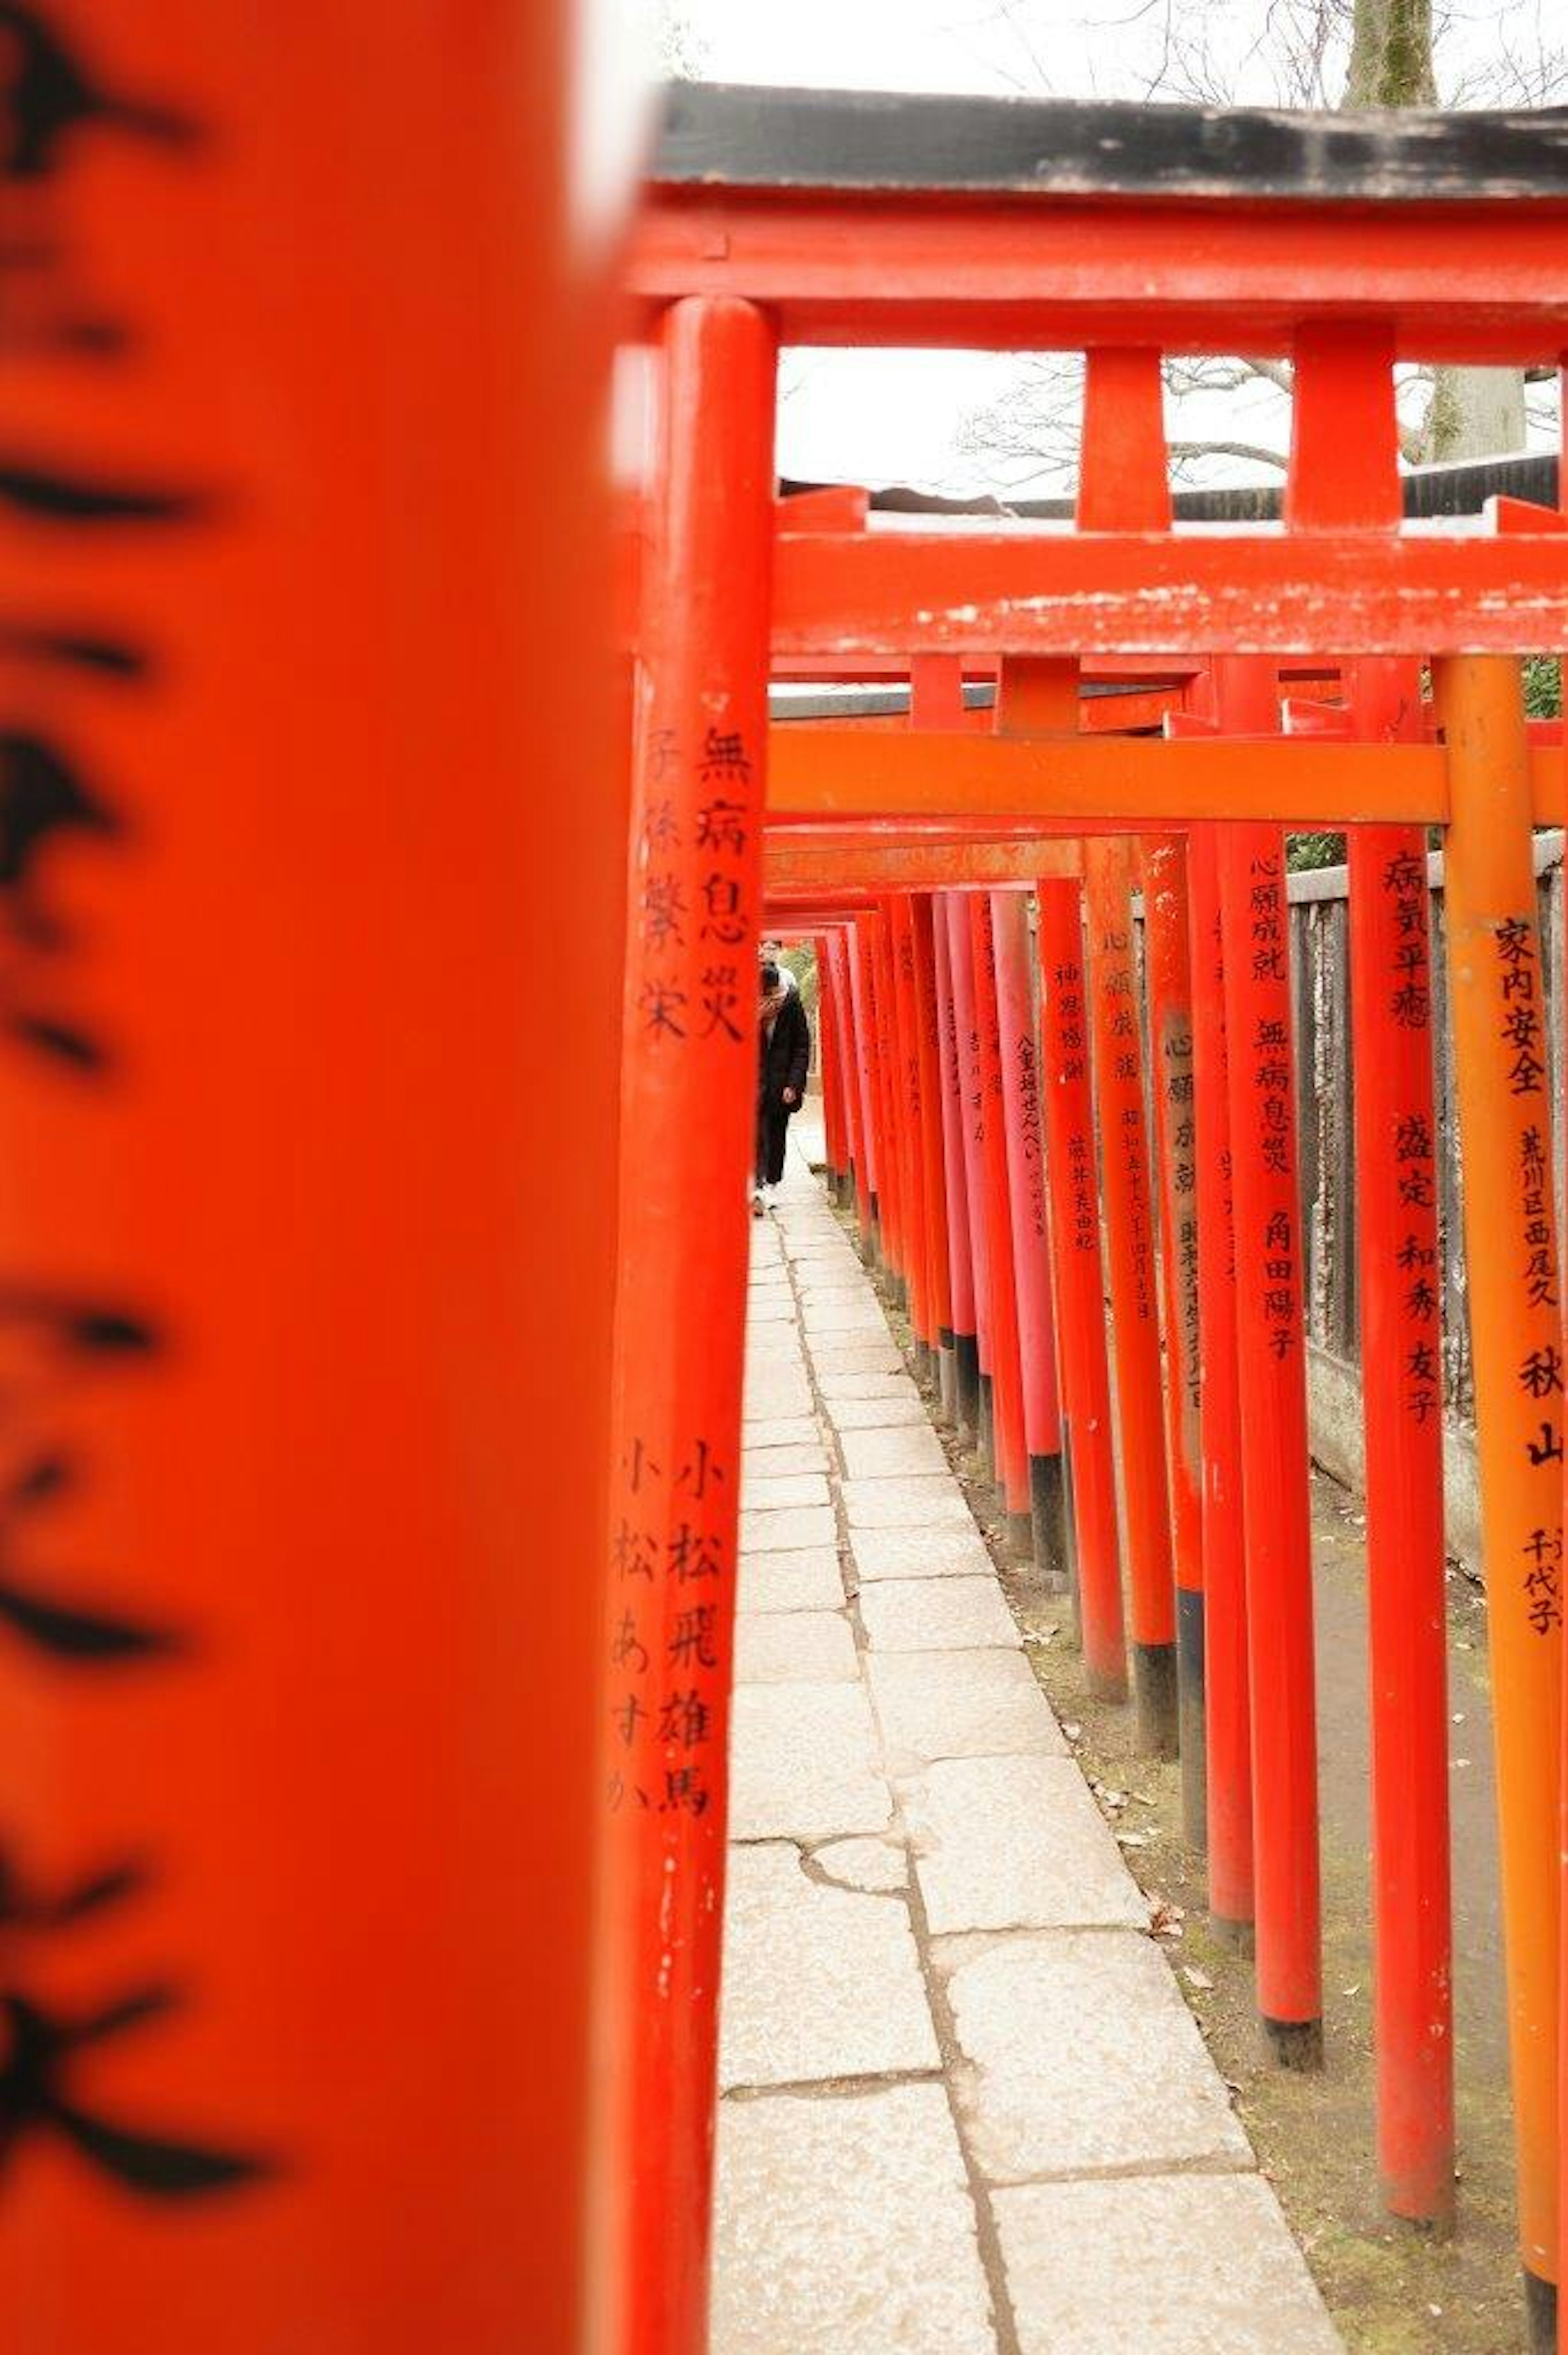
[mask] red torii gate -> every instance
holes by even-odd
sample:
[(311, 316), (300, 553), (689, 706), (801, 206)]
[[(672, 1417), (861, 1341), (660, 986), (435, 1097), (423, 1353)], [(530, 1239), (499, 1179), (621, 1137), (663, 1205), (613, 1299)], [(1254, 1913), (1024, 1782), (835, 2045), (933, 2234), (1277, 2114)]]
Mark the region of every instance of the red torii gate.
[[(299, 2349), (561, 2355), (585, 2345), (594, 1855), (625, 896), (626, 715), (609, 661), (609, 494), (602, 460), (615, 247), (585, 238), (574, 167), (568, 0), (525, 0), (457, 15), (419, 5), (43, 0), (5, 8), (0, 76), (5, 423), (0, 776), (5, 830), (0, 1321), (5, 1351), (0, 2293), (7, 2345), (60, 2355)], [(631, 123), (599, 151), (617, 216), (632, 186)]]
[[(736, 1437), (741, 1235), (709, 1212), (741, 1160), (750, 1083), (746, 1039), (728, 1038), (700, 951), (674, 959), (650, 880), (673, 875), (693, 911), (718, 871), (694, 855), (716, 798), (734, 815), (738, 900), (755, 933), (761, 819), (897, 817), (1159, 829), (1246, 821), (1221, 858), (1226, 923), (1267, 932), (1251, 981), (1227, 972), (1228, 1011), (1259, 1066), (1230, 1074), (1238, 1259), (1265, 1290), (1237, 1325), (1255, 1354), (1242, 1394), (1251, 1443), (1301, 1465), (1299, 1255), (1272, 1127), (1251, 1130), (1273, 1057), (1255, 1042), (1289, 1027), (1279, 986), (1282, 825), (1445, 826), (1493, 1623), (1526, 2273), (1537, 2329), (1548, 2329), (1555, 2264), (1555, 2065), (1560, 1480), (1520, 1390), (1522, 1364), (1560, 1345), (1550, 1202), (1536, 1178), (1545, 1102), (1521, 1100), (1499, 1050), (1521, 969), (1538, 975), (1529, 826), (1561, 811), (1561, 755), (1529, 746), (1510, 656), (1564, 637), (1568, 572), (1556, 517), (1502, 509), (1489, 535), (1403, 531), (1394, 523), (1392, 362), (1398, 357), (1536, 363), (1568, 348), (1568, 219), (1549, 144), (1529, 118), (1404, 126), (1228, 118), (1223, 166), (1197, 114), (858, 99), (679, 91), (629, 272), (643, 328), (665, 351), (669, 462), (655, 572), (644, 578), (643, 900), (633, 955), (631, 1063), (664, 1132), (688, 1143), (640, 1214), (682, 1257), (682, 1273), (632, 1267), (626, 1304), (625, 1432), (656, 1404), (661, 1444), (680, 1464), (703, 1439), (726, 1469)], [(875, 532), (848, 508), (773, 508), (765, 384), (778, 342), (1281, 352), (1297, 360), (1296, 505), (1284, 531), (1197, 536), (1117, 525), (1059, 534)], [(629, 2241), (636, 2283), (623, 2343), (653, 2350), (701, 2343), (702, 2233), (664, 2245), (672, 2214), (700, 2216), (706, 2198), (723, 1788), (695, 1815), (661, 1803), (669, 1744), (648, 1761), (628, 1849), (656, 1859), (662, 1917), (641, 1994), (688, 2044), (650, 2043), (637, 2118), (676, 2117), (655, 2147), (644, 2137)], [(942, 654), (979, 668), (1028, 662), (1215, 660), (1217, 736), (1126, 741), (1044, 729), (872, 729), (764, 720), (768, 671), (866, 677)], [(1287, 2051), (1310, 2059), (1316, 2042), (1315, 1861), (1301, 1845), (1304, 1736), (1287, 1693), (1255, 1742), (1260, 2002)], [(1227, 705), (1235, 662), (1322, 669), (1325, 645), (1365, 658), (1432, 660), (1445, 742), (1383, 741), (1370, 701), (1351, 704), (1378, 741), (1281, 737)], [(1270, 1574), (1283, 1620), (1255, 1616), (1253, 1672), (1301, 1665), (1304, 1555), (1285, 1550)], [(718, 1754), (726, 1684), (723, 1593), (734, 1515), (715, 1534), (722, 1572), (703, 1694)], [(665, 1334), (678, 1296), (714, 1303), (701, 1370), (673, 1359)], [(1372, 425), (1367, 461), (1336, 496), (1336, 422)], [(648, 831), (668, 800), (689, 833), (659, 866)], [(842, 906), (823, 874), (793, 920), (824, 922)], [(1434, 211), (1443, 222), (1443, 270), (1429, 267)], [(654, 1534), (675, 1541), (674, 1497)]]

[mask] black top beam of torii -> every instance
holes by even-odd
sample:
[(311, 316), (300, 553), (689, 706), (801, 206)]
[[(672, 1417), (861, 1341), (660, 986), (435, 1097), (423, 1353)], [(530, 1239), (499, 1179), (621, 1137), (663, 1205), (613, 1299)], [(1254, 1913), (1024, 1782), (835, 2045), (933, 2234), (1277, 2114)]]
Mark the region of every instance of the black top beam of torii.
[[(1520, 197), (1568, 206), (1568, 111), (1318, 114), (1240, 109), (773, 88), (680, 81), (666, 85), (650, 183), (668, 188), (822, 189), (1053, 196), (1217, 197), (1244, 194), (1253, 200), (1439, 204)], [(1535, 453), (1414, 469), (1401, 477), (1405, 515), (1436, 517), (1478, 514), (1493, 495), (1556, 506), (1560, 472), (1555, 453)], [(874, 510), (917, 515), (1004, 515), (1036, 520), (1071, 520), (1073, 499), (956, 499), (894, 485), (870, 494)], [(1284, 494), (1277, 485), (1176, 489), (1172, 504), (1178, 519), (1245, 523), (1277, 519)], [(781, 496), (821, 485), (784, 481)]]
[(648, 177), (657, 186), (1062, 197), (1210, 198), (1245, 197), (1251, 202), (1451, 204), (1520, 197), (1568, 203), (1568, 110), (1446, 112), (1419, 110), (1340, 114), (1172, 105), (789, 89), (678, 81), (665, 85), (662, 122)]

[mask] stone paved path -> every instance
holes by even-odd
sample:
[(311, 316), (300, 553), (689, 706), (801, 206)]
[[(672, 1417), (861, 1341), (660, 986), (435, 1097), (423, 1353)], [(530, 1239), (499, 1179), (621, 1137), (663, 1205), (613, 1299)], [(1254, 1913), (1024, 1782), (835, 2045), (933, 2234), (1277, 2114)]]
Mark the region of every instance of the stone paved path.
[(754, 1226), (721, 2083), (714, 2355), (1336, 2355), (1341, 2345), (1148, 1923), (1147, 1907), (1031, 1673), (991, 1563), (855, 1255), (797, 1150), (776, 1217)]

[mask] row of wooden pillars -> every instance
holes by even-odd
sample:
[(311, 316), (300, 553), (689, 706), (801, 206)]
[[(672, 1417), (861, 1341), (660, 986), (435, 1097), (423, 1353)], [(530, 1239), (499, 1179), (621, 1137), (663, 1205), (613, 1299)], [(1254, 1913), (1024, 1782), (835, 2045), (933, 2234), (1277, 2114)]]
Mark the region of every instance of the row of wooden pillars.
[[(987, 1279), (965, 1325), (936, 1337), (932, 1405), (973, 1440), (1008, 1508), (1003, 1402), (1027, 1378), (997, 1273), (1022, 1307), (1025, 1259), (1004, 1260), (992, 1242), (1030, 1224), (1035, 1170), (1050, 1216), (1034, 1230), (1026, 1264), (1047, 1282), (1059, 1411), (1047, 1508), (1030, 1531), (1039, 1568), (1069, 1584), (1091, 1684), (1105, 1698), (1134, 1695), (1139, 1747), (1181, 1757), (1185, 1831), (1204, 1856), (1214, 1923), (1255, 1950), (1260, 2019), (1283, 2063), (1311, 2068), (1322, 2059), (1317, 1774), (1305, 1363), (1305, 1249), (1299, 1205), (1284, 835), (1264, 825), (1085, 844), (1085, 879), (1009, 891), (912, 894), (913, 906), (950, 939), (952, 1076), (939, 1101), (868, 1096), (862, 1115), (937, 1131), (950, 1170), (974, 1167), (981, 1183), (944, 1222)], [(1353, 835), (1351, 888), (1374, 1758), (1379, 2158), (1384, 2199), (1392, 2213), (1445, 2230), (1454, 2212), (1454, 2127), (1436, 1198), (1426, 849), (1419, 830), (1375, 828)], [(1519, 2111), (1525, 2233), (1551, 2211), (1554, 2073), (1539, 2057), (1555, 2001), (1548, 1907), (1555, 1874), (1528, 1794), (1518, 1806), (1504, 1786), (1505, 1842), (1520, 1847), (1508, 1888), (1533, 1891), (1510, 1942), (1515, 2019), (1528, 2019), (1528, 2094)], [(842, 1076), (856, 1059), (855, 1013), (833, 986), (859, 935), (900, 921), (893, 902), (819, 938), (829, 1185), (849, 1209), (863, 1197)], [(1516, 1775), (1552, 1773), (1552, 1695), (1537, 1681), (1510, 1686), (1507, 1657), (1499, 1665), (1500, 1745)], [(995, 1020), (1012, 943), (1033, 937), (1033, 1007), (1024, 1036)], [(1414, 682), (1370, 665), (1345, 679), (1347, 703), (1372, 728), (1380, 694), (1396, 721)], [(1524, 1678), (1549, 1664), (1556, 1585), (1539, 1576), (1525, 1598)], [(1513, 1391), (1546, 1396), (1557, 1361), (1544, 1337), (1522, 1349), (1510, 1337)], [(999, 1404), (967, 1433), (959, 1368), (971, 1347)], [(984, 1187), (986, 1120), (1002, 1129), (1012, 1190), (1001, 1210)], [(1535, 922), (1528, 836), (1511, 878), (1512, 928)], [(931, 1236), (891, 1233), (868, 1220), (874, 1252), (894, 1272)], [(1152, 1547), (1136, 1521), (1130, 1469), (1153, 1463)], [(1491, 1081), (1483, 1121), (1495, 1125), (1511, 1082), (1489, 1045)], [(1507, 666), (1462, 679), (1464, 690), (1518, 696)], [(1548, 1523), (1532, 1518), (1521, 1540), (1536, 1571), (1553, 1551)], [(1152, 1320), (1151, 1413), (1133, 1387)], [(993, 1074), (1008, 1046), (1025, 1082), (1010, 1100)], [(1530, 1158), (1530, 1129), (1516, 1117), (1510, 1152)], [(1124, 1281), (1106, 1263), (1119, 1240)]]
[[(660, 455), (626, 711), (602, 667), (613, 537), (599, 438), (615, 328), (615, 168), (578, 150), (568, 0), (477, 12), (430, 71), (430, 10), (255, 10), (147, 1), (11, 10), (5, 190), (23, 225), (20, 328), (4, 352), (16, 435), (6, 528), (20, 563), (5, 638), (7, 778), (17, 796), (1, 1095), (13, 1476), (5, 1567), (5, 2309), (19, 2344), (701, 2353), (705, 2339), (774, 527), (775, 325), (745, 299), (682, 299), (636, 329), (658, 345)], [(1265, 1531), (1246, 1499), (1299, 1485), (1299, 1332), (1276, 1315), (1292, 1208), (1279, 1185), (1276, 972), (1234, 969), (1279, 908), (1277, 833), (1211, 826), (1140, 843), (1154, 1141), (1112, 1167), (1109, 1352), (1098, 1115), (1121, 1089), (1126, 858), (1097, 845), (1095, 929), (1060, 878), (1037, 893), (1038, 994), (1021, 895), (895, 902), (885, 932), (858, 915), (828, 937), (841, 1160), (868, 1245), (905, 1283), (952, 1411), (986, 1438), (1046, 1570), (1075, 1577), (1086, 1648), (1111, 1690), (1129, 1675), (1151, 1740), (1170, 1740), (1173, 1647), (1191, 1821), (1218, 1919), (1256, 1925), (1261, 2008), (1307, 2059), (1317, 2014), (1300, 1531)], [(1451, 945), (1503, 1814), (1523, 2251), (1543, 2333), (1554, 2270), (1563, 1343), (1515, 666), (1440, 655)], [(1366, 1348), (1392, 1377), (1369, 1397), (1384, 2175), (1400, 2212), (1436, 2214), (1444, 2184), (1444, 1846), (1431, 1808), (1440, 1620), (1425, 1311), (1410, 1304), (1433, 1247), (1420, 1025), (1384, 1013), (1359, 1058)], [(1392, 453), (1366, 340), (1302, 368), (1296, 523), (1389, 528)], [(1159, 530), (1163, 466), (1150, 355), (1098, 360), (1085, 522)], [(1391, 1007), (1415, 988), (1409, 881), (1417, 836), (1353, 838), (1358, 958)], [(1172, 718), (1224, 738), (1274, 730), (1277, 685), (1220, 656)], [(1059, 668), (1004, 677), (1002, 725), (1057, 726), (1070, 683)], [(1414, 691), (1358, 665), (1340, 701), (1386, 736)], [(1123, 1513), (1107, 1442), (1115, 1390), (1139, 1471)], [(951, 710), (957, 674), (912, 663), (923, 707)], [(624, 978), (623, 1184), (615, 1186), (618, 991)], [(1190, 225), (1170, 231), (1140, 275), (1191, 268)], [(1146, 1327), (1163, 1283), (1156, 1413)]]
[[(1081, 879), (1040, 883), (1032, 974), (1025, 894), (891, 890), (811, 927), (819, 935), (831, 1170), (878, 1266), (906, 1309), (934, 1407), (969, 1431), (991, 1470), (1013, 1543), (1071, 1588), (1087, 1671), (1110, 1697), (1130, 1690), (1150, 1751), (1182, 1753), (1187, 1828), (1206, 1856), (1215, 1922), (1255, 1946), (1259, 2019), (1285, 2065), (1322, 2059), (1304, 1261), (1297, 1164), (1284, 817), (1083, 837)], [(1507, 658), (1441, 657), (1432, 666), (1446, 747), (1453, 998), (1493, 1626), (1520, 2170), (1520, 2244), (1538, 2337), (1551, 2328), (1555, 2264), (1561, 1427), (1537, 1414), (1528, 1367), (1562, 1380), (1542, 1079), (1511, 1057), (1524, 973), (1538, 986), (1528, 766), (1518, 666)], [(1420, 829), (1351, 830), (1378, 1890), (1378, 2147), (1391, 2211), (1441, 2229), (1454, 2204), (1435, 1117), (1424, 839)], [(664, 331), (674, 456), (644, 645), (638, 894), (627, 1033), (638, 1082), (666, 1125), (712, 1137), (708, 1174), (744, 1166), (752, 1040), (746, 1022), (715, 1014), (712, 921), (715, 786), (750, 852), (764, 823), (768, 328), (743, 304), (697, 299), (673, 308)], [(639, 1774), (611, 1781), (658, 1952), (644, 1964), (662, 2003), (683, 1988), (678, 2031), (711, 2110), (683, 2134), (652, 2129), (667, 2110), (670, 2061), (646, 2038), (630, 2075), (641, 2174), (624, 2343), (668, 2347), (671, 2314), (700, 2311), (702, 2249), (657, 2250), (673, 2212), (705, 2213), (710, 2140), (723, 1775), (670, 1797), (673, 1735), (652, 1713)], [(738, 1323), (698, 1374), (670, 1354), (677, 1302), (694, 1287), (737, 1320), (743, 1245), (683, 1156), (652, 1187), (640, 1175), (639, 1233), (692, 1238), (695, 1260), (623, 1349), (622, 1478), (702, 1447), (732, 1484), (738, 1436)], [(1134, 427), (1157, 414), (1157, 357), (1127, 353), (1090, 364), (1085, 481), (1129, 500)], [(1277, 665), (1228, 655), (1201, 666), (1167, 730), (1213, 737), (1276, 736), (1291, 717)], [(1421, 724), (1421, 684), (1411, 664), (1329, 659), (1336, 725), (1377, 741)], [(1001, 665), (997, 727), (1064, 706), (1072, 666)], [(1392, 420), (1387, 353), (1373, 340), (1339, 350), (1337, 397)], [(693, 1599), (667, 1581), (632, 1629), (639, 1664), (673, 1657)], [(711, 1762), (723, 1742), (726, 1661), (721, 1593), (703, 1688)], [(1319, 418), (1298, 402), (1297, 508), (1309, 520)], [(916, 729), (957, 687), (956, 666), (914, 666)], [(679, 1544), (687, 1498), (678, 1481), (645, 1511), (665, 1554)], [(704, 552), (717, 451), (728, 453), (724, 555)], [(764, 911), (739, 874), (752, 937), (799, 914), (786, 895)], [(734, 1536), (733, 1484), (713, 1543), (721, 1577)], [(1092, 464), (1096, 433), (1118, 453), (1120, 477)]]

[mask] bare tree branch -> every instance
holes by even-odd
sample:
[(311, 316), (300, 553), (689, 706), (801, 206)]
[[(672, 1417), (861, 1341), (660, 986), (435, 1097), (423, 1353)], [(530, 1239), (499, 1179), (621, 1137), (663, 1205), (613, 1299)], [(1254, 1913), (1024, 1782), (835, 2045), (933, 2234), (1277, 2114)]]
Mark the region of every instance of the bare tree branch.
[[(1540, 106), (1568, 96), (1568, 47), (1546, 35), (1563, 30), (1533, 0), (1080, 0), (1073, 31), (1101, 43), (1090, 51), (1090, 79), (1099, 87), (1098, 57), (1107, 60), (1104, 95), (1176, 98), (1209, 105), (1247, 101), (1296, 108), (1430, 103)], [(1166, 387), (1181, 437), (1171, 444), (1172, 466), (1188, 467), (1213, 458), (1281, 473), (1287, 461), (1268, 437), (1287, 438), (1279, 401), (1292, 391), (1289, 361), (1270, 356), (1176, 357), (1165, 363)], [(1075, 478), (1082, 361), (1057, 354), (1021, 361), (1016, 384), (961, 421), (955, 449), (1010, 488)], [(1397, 378), (1399, 450), (1406, 465), (1445, 455), (1455, 435), (1456, 385), (1448, 375), (1401, 368)], [(1012, 45), (1004, 74), (1015, 88), (1027, 86), (1012, 69), (1025, 57), (1040, 69), (1033, 86), (1043, 89), (1060, 0), (998, 0), (986, 23), (1004, 31)], [(1539, 425), (1557, 410), (1552, 394), (1531, 400), (1526, 416)], [(1483, 63), (1469, 61), (1478, 45), (1488, 52)]]
[(667, 79), (680, 80), (699, 80), (705, 73), (708, 53), (706, 42), (697, 34), (679, 0), (659, 0), (653, 25), (654, 51), (660, 72)]
[(1288, 466), (1287, 453), (1247, 442), (1222, 440), (1185, 441), (1172, 439), (1167, 444), (1171, 462), (1179, 465), (1186, 462), (1207, 457), (1230, 457), (1269, 465), (1285, 474)]

